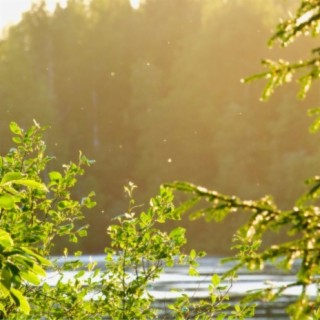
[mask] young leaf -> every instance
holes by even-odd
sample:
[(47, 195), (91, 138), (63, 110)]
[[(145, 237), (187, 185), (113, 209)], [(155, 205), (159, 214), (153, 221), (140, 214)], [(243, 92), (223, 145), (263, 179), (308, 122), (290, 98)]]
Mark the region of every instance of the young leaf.
[(27, 271), (23, 272), (23, 270), (20, 274), (22, 279), (34, 285), (38, 285), (40, 284), (40, 280), (38, 276), (34, 273), (30, 271)]
[(49, 173), (49, 177), (51, 181), (60, 181), (62, 178), (62, 176), (60, 172), (56, 171), (53, 171)]
[(27, 300), (20, 291), (12, 287), (10, 290), (11, 297), (12, 297), (15, 302), (20, 308), (21, 312), (28, 315), (30, 312), (30, 306)]
[(9, 172), (7, 173), (3, 176), (3, 177), (1, 181), (1, 184), (4, 184), (8, 182), (12, 182), (23, 178), (24, 176), (23, 177), (22, 173), (18, 172)]
[(11, 122), (9, 126), (10, 129), (12, 133), (19, 135), (22, 135), (23, 134), (22, 130), (18, 125), (16, 122)]
[(5, 248), (12, 247), (13, 245), (14, 244), (12, 239), (10, 235), (6, 231), (2, 230), (0, 230), (0, 245), (4, 247)]
[(19, 185), (23, 185), (27, 187), (36, 189), (47, 192), (48, 191), (47, 187), (43, 184), (35, 181), (34, 180), (24, 179), (20, 179), (22, 180), (14, 181), (13, 181), (14, 183)]
[(8, 195), (3, 195), (5, 196), (0, 196), (0, 208), (6, 209), (10, 209), (14, 207), (15, 202), (18, 202), (20, 199), (14, 196)]
[(195, 250), (193, 248), (190, 252), (190, 257), (193, 261), (195, 259), (197, 255)]
[(211, 279), (211, 281), (214, 287), (220, 286), (219, 285), (221, 281), (220, 278), (217, 274), (214, 274)]

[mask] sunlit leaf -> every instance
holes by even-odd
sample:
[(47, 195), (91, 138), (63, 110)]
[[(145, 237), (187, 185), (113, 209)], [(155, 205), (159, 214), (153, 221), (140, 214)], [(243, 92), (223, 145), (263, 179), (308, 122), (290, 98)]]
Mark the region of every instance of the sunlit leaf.
[(60, 172), (56, 171), (52, 171), (49, 173), (49, 177), (51, 181), (60, 181), (62, 178), (62, 176)]
[(16, 202), (20, 201), (20, 199), (15, 196), (7, 195), (3, 195), (5, 196), (0, 196), (0, 208), (7, 209), (12, 209), (14, 206)]
[(11, 247), (12, 247), (14, 243), (10, 235), (5, 231), (0, 229), (0, 245), (4, 247), (4, 248)]
[(37, 182), (33, 180), (23, 179), (19, 180), (13, 182), (18, 185), (22, 185), (27, 187), (36, 189), (47, 192), (48, 190), (45, 184)]
[(9, 172), (7, 173), (6, 173), (3, 177), (1, 181), (1, 184), (4, 184), (8, 182), (12, 182), (17, 180), (25, 178), (24, 177), (24, 175), (20, 172)]
[(211, 277), (211, 281), (214, 287), (215, 287), (219, 286), (221, 281), (219, 276), (216, 274), (215, 274)]
[(23, 133), (21, 129), (16, 122), (11, 122), (9, 126), (10, 129), (12, 133), (19, 135), (22, 135)]
[(38, 276), (34, 273), (30, 271), (22, 271), (20, 274), (22, 279), (34, 285), (38, 285), (40, 284), (40, 280)]
[(197, 255), (195, 250), (193, 248), (190, 252), (190, 255), (189, 255), (191, 259), (195, 259)]
[(10, 290), (11, 295), (17, 305), (23, 313), (28, 315), (30, 312), (30, 306), (27, 299), (26, 298), (20, 291), (12, 287)]

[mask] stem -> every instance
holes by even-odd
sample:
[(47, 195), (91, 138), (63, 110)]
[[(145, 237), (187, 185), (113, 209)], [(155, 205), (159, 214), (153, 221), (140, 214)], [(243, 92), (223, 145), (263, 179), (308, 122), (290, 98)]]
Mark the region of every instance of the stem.
[[(123, 252), (122, 263), (122, 309), (122, 319), (125, 319), (126, 301), (126, 285), (125, 280), (126, 272), (125, 274), (126, 266), (126, 260), (127, 252), (126, 247)], [(123, 225), (122, 226), (123, 228)]]

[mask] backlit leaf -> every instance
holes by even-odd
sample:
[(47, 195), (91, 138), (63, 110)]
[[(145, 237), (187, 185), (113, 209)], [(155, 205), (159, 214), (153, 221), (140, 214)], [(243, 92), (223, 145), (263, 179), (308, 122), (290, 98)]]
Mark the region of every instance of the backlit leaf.
[(26, 281), (34, 285), (38, 285), (40, 284), (40, 280), (38, 276), (35, 273), (28, 271), (24, 272), (21, 272), (21, 278)]
[(0, 196), (0, 208), (6, 209), (10, 209), (14, 207), (15, 202), (18, 202), (20, 199), (16, 197), (9, 195), (3, 195), (5, 196)]
[(21, 312), (22, 312), (25, 314), (29, 314), (30, 312), (30, 306), (27, 300), (20, 291), (12, 287), (10, 290), (11, 295), (16, 304), (20, 307)]
[(21, 129), (16, 122), (11, 122), (9, 126), (10, 129), (12, 133), (19, 135), (22, 135), (23, 134)]
[(11, 247), (12, 247), (14, 243), (13, 242), (13, 241), (10, 235), (6, 231), (2, 230), (0, 230), (0, 245), (4, 247), (4, 248)]
[(10, 182), (21, 179), (24, 177), (20, 172), (9, 172), (5, 174), (2, 179), (1, 184), (6, 184), (4, 183)]
[(47, 192), (48, 190), (47, 188), (44, 184), (34, 181), (35, 180), (23, 179), (22, 180), (14, 181), (15, 184), (23, 185), (27, 187), (36, 189)]

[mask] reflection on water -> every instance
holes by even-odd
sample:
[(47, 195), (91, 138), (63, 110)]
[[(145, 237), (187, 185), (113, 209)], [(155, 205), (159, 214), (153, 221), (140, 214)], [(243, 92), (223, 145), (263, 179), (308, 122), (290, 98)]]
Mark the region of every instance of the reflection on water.
[[(167, 268), (160, 278), (149, 284), (149, 291), (155, 298), (155, 306), (160, 309), (163, 319), (170, 319), (166, 306), (183, 293), (188, 295), (194, 299), (206, 298), (208, 295), (208, 286), (211, 282), (211, 277), (213, 273), (221, 274), (225, 272), (230, 266), (220, 264), (218, 257), (207, 257), (200, 260), (200, 265), (199, 267), (200, 277), (192, 277), (188, 275), (188, 267), (176, 266), (172, 268)], [(280, 285), (294, 281), (294, 274), (284, 274), (270, 267), (265, 269), (263, 273), (252, 274), (245, 270), (241, 271), (237, 280), (233, 282), (229, 291), (230, 297), (230, 301), (235, 303), (245, 295), (247, 291), (265, 287), (265, 281), (272, 282), (276, 285)], [(256, 310), (255, 319), (259, 320), (268, 319), (290, 319), (285, 313), (285, 307), (292, 301), (299, 292), (296, 290), (291, 289), (284, 294), (287, 294), (275, 302), (269, 303), (260, 303)], [(92, 257), (83, 257), (84, 262), (97, 261), (97, 267), (104, 268), (104, 256), (97, 255)], [(49, 273), (47, 282), (54, 286), (59, 277), (59, 274)], [(75, 272), (65, 272), (66, 279), (74, 277)], [(311, 287), (310, 294), (313, 294)], [(178, 289), (173, 292), (172, 289)]]
[[(192, 277), (188, 276), (188, 268), (179, 266), (168, 269), (158, 280), (151, 284), (150, 288), (150, 292), (156, 299), (156, 306), (165, 311), (165, 305), (171, 302), (177, 297), (179, 293), (170, 291), (173, 288), (180, 290), (184, 293), (195, 299), (204, 298), (208, 296), (208, 286), (211, 282), (211, 277), (213, 273), (223, 274), (228, 268), (228, 266), (222, 266), (219, 262), (219, 258), (213, 257), (208, 257), (201, 260), (199, 269), (200, 277)], [(244, 270), (239, 276), (236, 282), (233, 282), (229, 291), (230, 297), (230, 301), (235, 303), (244, 296), (247, 291), (261, 288), (266, 286), (264, 281), (271, 281), (276, 285), (284, 284), (293, 280), (293, 275), (285, 275), (268, 268), (265, 273), (251, 274)], [(285, 312), (285, 308), (294, 298), (297, 292), (291, 291), (285, 296), (272, 304), (262, 303), (257, 307), (254, 319), (289, 319)], [(167, 315), (165, 318), (168, 319)]]

